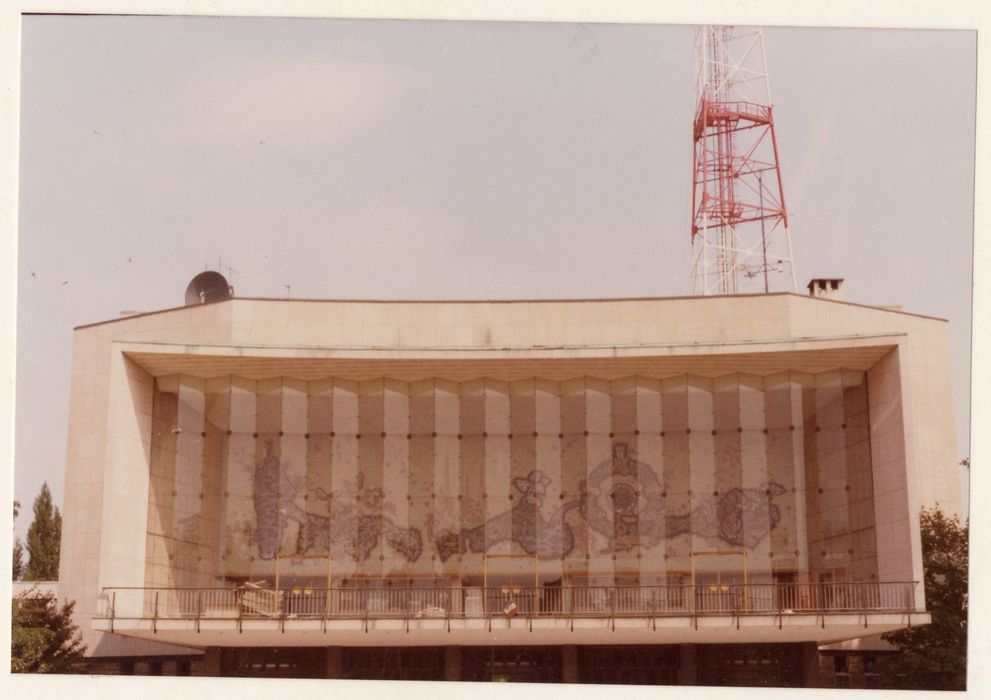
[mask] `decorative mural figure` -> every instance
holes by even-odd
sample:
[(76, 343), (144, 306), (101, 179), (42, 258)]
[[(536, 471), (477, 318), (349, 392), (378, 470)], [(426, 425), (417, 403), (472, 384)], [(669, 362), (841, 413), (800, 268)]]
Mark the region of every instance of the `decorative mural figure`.
[(706, 496), (688, 514), (665, 514), (666, 489), (650, 466), (636, 459), (628, 443), (614, 443), (611, 459), (597, 466), (579, 486), (581, 494), (578, 499), (562, 504), (547, 520), (542, 517), (540, 509), (550, 479), (539, 469), (532, 471), (527, 478), (515, 478), (512, 485), (522, 496), (512, 509), (496, 515), (475, 527), (443, 531), (434, 543), (442, 562), (457, 553), (473, 552), (483, 553), (496, 544), (507, 541), (515, 542), (526, 552), (544, 559), (566, 556), (573, 550), (576, 540), (573, 527), (564, 520), (568, 512), (577, 509), (590, 529), (606, 537), (608, 544), (602, 552), (629, 551), (636, 547), (648, 548), (658, 545), (662, 540), (684, 534), (694, 534), (753, 549), (780, 523), (780, 509), (771, 500), (787, 491), (780, 484), (769, 482), (756, 489), (732, 488), (720, 497)]
[(736, 487), (723, 494), (717, 501), (715, 497), (709, 496), (702, 499), (699, 505), (688, 514), (668, 516), (666, 520), (667, 536), (672, 537), (681, 534), (693, 533), (708, 538), (718, 538), (731, 545), (753, 549), (780, 523), (780, 508), (771, 502), (773, 496), (785, 494), (786, 489), (777, 483), (767, 482), (758, 489), (743, 489)]
[(506, 541), (516, 542), (527, 554), (536, 554), (540, 559), (559, 558), (571, 552), (576, 542), (572, 528), (565, 520), (568, 511), (578, 508), (581, 504), (577, 500), (562, 505), (545, 520), (540, 510), (550, 480), (540, 469), (531, 471), (526, 478), (518, 477), (513, 479), (513, 486), (521, 496), (513, 508), (498, 515), (473, 528), (465, 528), (458, 531), (444, 530), (435, 542), (440, 559), (445, 562), (452, 554), (470, 552), (482, 553), (494, 545)]
[(259, 551), (260, 559), (269, 560), (275, 557), (279, 547), (280, 527), (279, 518), (280, 500), (280, 463), (278, 457), (274, 454), (273, 443), (270, 439), (266, 443), (266, 455), (254, 469), (254, 504), (255, 518), (254, 539)]
[(579, 486), (581, 493), (581, 512), (591, 528), (610, 540), (606, 551), (627, 551), (638, 546), (648, 548), (656, 545), (667, 536), (664, 514), (664, 488), (651, 468), (646, 464), (635, 459), (627, 443), (613, 443), (611, 460), (599, 464)]
[(340, 491), (328, 493), (317, 486), (313, 495), (326, 504), (326, 515), (308, 512), (294, 501), (302, 485), (289, 478), (275, 453), (272, 441), (266, 441), (266, 456), (254, 469), (254, 508), (256, 521), (252, 534), (262, 560), (271, 560), (278, 554), (282, 533), (290, 527), (296, 529), (296, 550), (287, 555), (340, 550), (358, 560), (364, 561), (382, 538), (388, 546), (399, 553), (408, 561), (416, 561), (422, 553), (422, 536), (417, 528), (402, 528), (380, 512), (394, 512), (394, 506), (384, 502), (383, 489), (365, 487), (362, 474), (358, 474), (356, 485), (345, 493)]
[(582, 493), (582, 513), (590, 526), (610, 541), (605, 551), (627, 551), (637, 546), (648, 548), (657, 545), (663, 539), (685, 534), (693, 534), (722, 541), (735, 546), (756, 547), (780, 521), (780, 510), (772, 501), (773, 497), (785, 493), (785, 488), (774, 482), (765, 483), (758, 489), (732, 488), (720, 497), (704, 496), (690, 513), (675, 515), (665, 515), (665, 489), (651, 468), (636, 459), (626, 443), (614, 443), (611, 460), (598, 465), (580, 486)]
[(326, 504), (327, 516), (305, 512), (306, 523), (299, 547), (300, 551), (331, 551), (339, 549), (356, 560), (364, 561), (376, 547), (380, 539), (410, 562), (416, 561), (422, 555), (422, 535), (418, 528), (402, 528), (380, 512), (395, 513), (395, 507), (384, 500), (383, 489), (364, 486), (364, 476), (359, 472), (355, 486), (344, 491), (327, 492), (318, 487), (313, 494)]
[[(442, 561), (457, 553), (483, 553), (498, 543), (511, 541), (542, 560), (570, 555), (576, 543), (575, 530), (565, 519), (570, 511), (578, 511), (588, 528), (607, 538), (606, 553), (653, 547), (665, 539), (691, 533), (739, 547), (755, 548), (779, 523), (782, 515), (772, 499), (785, 493), (785, 488), (771, 481), (756, 489), (733, 488), (719, 496), (703, 496), (687, 514), (666, 514), (665, 508), (666, 489), (650, 466), (636, 459), (627, 443), (614, 443), (611, 459), (596, 466), (579, 487), (581, 496), (560, 506), (546, 519), (541, 512), (549, 479), (539, 468), (511, 481), (519, 496), (514, 506), (474, 527), (442, 531), (433, 543)], [(324, 505), (325, 513), (308, 512), (294, 501), (302, 486), (286, 476), (271, 441), (267, 441), (265, 456), (254, 469), (254, 510), (256, 522), (251, 534), (262, 560), (271, 560), (279, 553), (281, 535), (289, 528), (296, 530), (296, 554), (341, 551), (359, 561), (365, 561), (381, 541), (412, 563), (420, 558), (423, 547), (421, 530), (398, 526), (387, 514), (396, 512), (393, 505), (385, 501), (383, 489), (367, 487), (359, 473), (355, 484), (331, 493), (318, 487), (311, 493)]]

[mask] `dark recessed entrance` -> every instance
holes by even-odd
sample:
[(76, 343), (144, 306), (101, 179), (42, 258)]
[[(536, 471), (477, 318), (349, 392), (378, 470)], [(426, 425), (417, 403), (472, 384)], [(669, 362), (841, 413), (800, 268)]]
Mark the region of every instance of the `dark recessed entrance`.
[(672, 685), (677, 683), (677, 673), (679, 661), (677, 647), (647, 646), (583, 646), (578, 648), (578, 679), (580, 683), (654, 685)]
[(531, 683), (560, 682), (562, 678), (562, 660), (561, 649), (558, 645), (551, 647), (466, 647), (463, 652), (464, 670), (464, 680), (488, 682), (527, 682)]
[(371, 647), (369, 648), (348, 648), (344, 650), (343, 660), (346, 678), (364, 680), (444, 680), (444, 647)]
[(721, 686), (798, 687), (803, 686), (801, 650), (800, 645), (775, 644), (756, 644), (752, 645), (706, 645), (698, 647), (698, 672), (700, 685)]
[(221, 650), (221, 675), (227, 677), (303, 678), (324, 678), (325, 660), (325, 650), (321, 648), (226, 648)]

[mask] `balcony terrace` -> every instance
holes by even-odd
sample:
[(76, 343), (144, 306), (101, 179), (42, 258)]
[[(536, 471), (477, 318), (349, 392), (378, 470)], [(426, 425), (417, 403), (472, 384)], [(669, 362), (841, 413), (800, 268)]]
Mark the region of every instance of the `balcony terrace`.
[(580, 586), (412, 587), (378, 586), (325, 588), (293, 587), (274, 588), (250, 584), (225, 588), (105, 588), (93, 624), (95, 630), (191, 646), (306, 646), (453, 645), (593, 643), (608, 634), (610, 643), (716, 643), (813, 641), (823, 643), (929, 623), (929, 614), (914, 607), (914, 582), (859, 582), (853, 583), (704, 584), (668, 586)]

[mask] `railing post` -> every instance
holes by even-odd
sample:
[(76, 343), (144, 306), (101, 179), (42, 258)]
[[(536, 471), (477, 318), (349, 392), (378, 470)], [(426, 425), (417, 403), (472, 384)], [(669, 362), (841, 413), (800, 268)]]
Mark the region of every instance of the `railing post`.
[(155, 590), (154, 602), (153, 633), (157, 633), (157, 622), (159, 611), (159, 591)]
[(618, 589), (615, 585), (611, 587), (610, 595), (608, 595), (610, 612), (610, 617), (611, 629), (615, 632), (615, 623), (616, 601), (618, 594)]
[(114, 625), (116, 610), (116, 591), (114, 590), (111, 597), (111, 605), (110, 628), (110, 632), (113, 633), (114, 631)]

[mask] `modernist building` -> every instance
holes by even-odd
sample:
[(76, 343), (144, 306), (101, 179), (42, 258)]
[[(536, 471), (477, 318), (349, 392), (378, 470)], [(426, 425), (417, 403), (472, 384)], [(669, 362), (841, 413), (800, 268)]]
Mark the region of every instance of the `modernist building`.
[(367, 678), (817, 685), (816, 646), (926, 623), (918, 513), (926, 502), (959, 509), (947, 323), (943, 320), (812, 296), (782, 293), (756, 296), (498, 302), (393, 302), (230, 298), (83, 326), (75, 330), (60, 588), (75, 606), (93, 661), (117, 657), (143, 671)]

